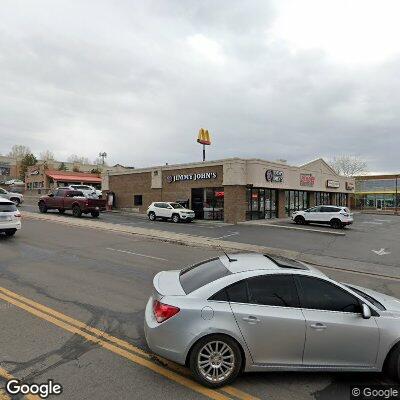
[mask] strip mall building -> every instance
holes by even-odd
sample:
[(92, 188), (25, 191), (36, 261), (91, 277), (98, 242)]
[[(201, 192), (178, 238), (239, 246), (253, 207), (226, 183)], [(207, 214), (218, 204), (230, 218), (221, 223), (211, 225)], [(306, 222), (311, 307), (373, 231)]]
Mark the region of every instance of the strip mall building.
[(271, 162), (259, 159), (248, 159), (232, 158), (221, 160), (198, 163), (159, 166), (120, 172), (108, 172), (103, 187), (115, 193), (116, 207), (132, 209), (138, 212), (145, 213), (150, 203), (157, 201), (176, 201), (184, 204), (194, 210), (198, 219), (224, 220), (225, 222), (234, 223), (251, 219), (282, 218), (290, 216), (293, 211), (303, 209), (322, 204), (329, 204), (349, 206), (354, 190), (354, 179), (337, 175), (322, 158), (298, 167), (278, 162)]

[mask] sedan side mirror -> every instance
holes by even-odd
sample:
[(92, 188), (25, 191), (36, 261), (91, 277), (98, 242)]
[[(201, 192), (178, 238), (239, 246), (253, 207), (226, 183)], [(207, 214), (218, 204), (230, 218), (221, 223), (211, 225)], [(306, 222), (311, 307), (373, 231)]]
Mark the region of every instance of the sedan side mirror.
[(371, 318), (371, 310), (368, 305), (367, 305), (363, 303), (361, 306), (362, 311), (362, 315), (363, 319), (367, 319)]

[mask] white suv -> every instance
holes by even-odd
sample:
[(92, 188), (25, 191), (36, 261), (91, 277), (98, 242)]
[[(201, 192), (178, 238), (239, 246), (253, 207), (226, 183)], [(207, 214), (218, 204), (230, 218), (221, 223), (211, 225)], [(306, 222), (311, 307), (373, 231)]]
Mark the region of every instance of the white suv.
[(0, 233), (4, 233), (9, 237), (14, 235), (17, 230), (21, 229), (21, 215), (13, 201), (0, 197)]
[(292, 216), (292, 220), (298, 224), (306, 224), (310, 223), (327, 224), (336, 229), (342, 228), (353, 223), (353, 215), (347, 207), (324, 205), (314, 207), (306, 210), (293, 212)]
[(188, 209), (184, 207), (178, 203), (174, 202), (154, 202), (148, 207), (147, 212), (148, 217), (152, 222), (158, 218), (165, 219), (172, 219), (173, 222), (177, 223), (181, 221), (186, 221), (191, 222), (195, 218), (195, 214), (193, 210)]

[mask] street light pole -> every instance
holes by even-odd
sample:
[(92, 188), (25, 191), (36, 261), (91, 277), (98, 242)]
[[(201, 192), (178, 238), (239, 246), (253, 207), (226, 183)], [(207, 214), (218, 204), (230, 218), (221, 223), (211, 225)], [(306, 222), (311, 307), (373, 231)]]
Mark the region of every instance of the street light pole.
[(205, 144), (203, 144), (203, 162), (205, 162), (205, 152), (206, 152), (205, 148)]
[(394, 213), (397, 214), (397, 188), (398, 186), (397, 181), (399, 178), (398, 174), (397, 176), (396, 174), (396, 193), (394, 199)]

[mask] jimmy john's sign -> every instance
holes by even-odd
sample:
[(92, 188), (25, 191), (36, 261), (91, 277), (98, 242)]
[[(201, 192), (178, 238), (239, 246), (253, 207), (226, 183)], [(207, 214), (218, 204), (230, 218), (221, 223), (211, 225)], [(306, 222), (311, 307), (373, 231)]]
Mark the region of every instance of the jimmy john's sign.
[(192, 181), (209, 180), (216, 179), (217, 177), (217, 173), (215, 172), (205, 172), (201, 173), (185, 174), (170, 175), (166, 177), (166, 182), (171, 183), (183, 181)]

